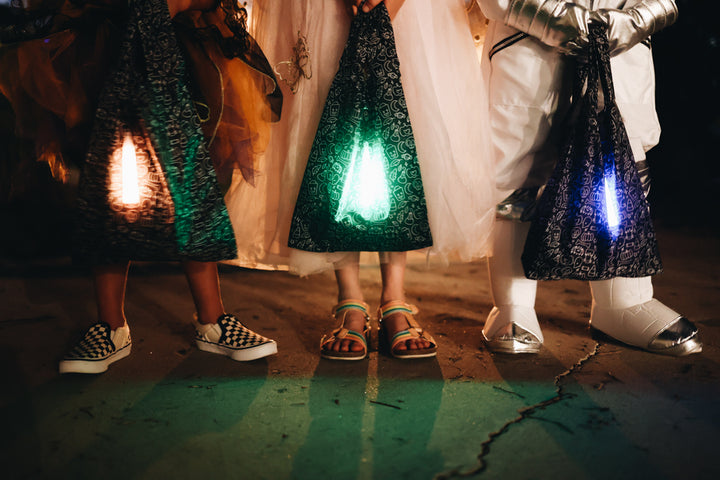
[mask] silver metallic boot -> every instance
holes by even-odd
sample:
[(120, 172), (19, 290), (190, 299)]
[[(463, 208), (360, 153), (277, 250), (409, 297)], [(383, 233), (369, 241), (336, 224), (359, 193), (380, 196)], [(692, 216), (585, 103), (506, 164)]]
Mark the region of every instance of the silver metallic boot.
[(638, 347), (649, 352), (672, 356), (682, 356), (701, 352), (702, 348), (697, 328), (692, 322), (654, 298), (651, 277), (633, 278), (618, 277), (608, 280), (590, 282), (593, 299), (590, 324), (592, 328), (626, 344)]

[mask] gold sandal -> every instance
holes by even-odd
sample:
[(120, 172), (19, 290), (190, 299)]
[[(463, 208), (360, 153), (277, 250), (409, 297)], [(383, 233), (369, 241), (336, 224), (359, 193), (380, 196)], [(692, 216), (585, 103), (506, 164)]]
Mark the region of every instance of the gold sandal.
[[(424, 331), (415, 320), (414, 315), (418, 313), (418, 309), (415, 305), (411, 305), (401, 301), (392, 301), (380, 306), (378, 310), (379, 326), (379, 337), (382, 342), (386, 351), (395, 358), (404, 359), (412, 359), (434, 357), (437, 353), (437, 344), (431, 335)], [(399, 313), (403, 314), (408, 324), (408, 328), (397, 333), (388, 341), (387, 334), (383, 325), (383, 319), (395, 313)], [(429, 348), (417, 349), (396, 350), (396, 345), (411, 339), (422, 339), (432, 344)]]
[[(368, 344), (371, 330), (370, 326), (369, 305), (361, 301), (349, 299), (341, 302), (334, 307), (332, 314), (335, 319), (341, 322), (339, 327), (332, 331), (330, 335), (324, 335), (320, 342), (320, 349), (321, 357), (326, 359), (351, 361), (365, 359), (368, 353)], [(362, 333), (347, 329), (344, 325), (346, 316), (349, 310), (359, 310), (365, 315), (365, 326)], [(364, 348), (360, 351), (335, 351), (324, 348), (329, 344), (346, 338), (351, 341), (360, 343)]]

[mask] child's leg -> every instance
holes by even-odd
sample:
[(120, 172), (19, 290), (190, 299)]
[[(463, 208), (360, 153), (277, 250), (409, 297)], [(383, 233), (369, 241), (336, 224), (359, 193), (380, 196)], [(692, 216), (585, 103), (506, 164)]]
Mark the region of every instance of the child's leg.
[(129, 262), (121, 264), (104, 265), (94, 267), (93, 272), (98, 320), (102, 322), (106, 322), (113, 331), (122, 326), (126, 323), (124, 312), (124, 300)]
[[(359, 252), (349, 260), (343, 262), (341, 266), (336, 265), (335, 274), (338, 287), (338, 305), (342, 305), (345, 302), (352, 300), (359, 304), (363, 303), (363, 295), (359, 279)], [(339, 312), (335, 314), (336, 318), (342, 317), (344, 328), (354, 332), (363, 333), (366, 323), (367, 313), (358, 308), (347, 308), (341, 313)], [(360, 341), (351, 339), (352, 337), (336, 338), (336, 339), (323, 345), (323, 350), (338, 352), (358, 352), (362, 351), (366, 348)]]
[(187, 260), (182, 262), (183, 267), (194, 302), (196, 309), (199, 323), (204, 324), (216, 323), (218, 319), (225, 313), (220, 291), (218, 271), (216, 262), (202, 262)]
[(699, 339), (697, 327), (685, 317), (654, 298), (651, 276), (638, 278), (617, 277), (607, 280), (589, 282), (593, 297), (590, 323), (592, 327), (624, 343), (638, 347), (651, 352), (674, 356), (681, 356), (702, 352), (702, 344)]
[(98, 322), (91, 326), (84, 335), (70, 350), (59, 363), (59, 373), (79, 373), (92, 374), (101, 373), (107, 370), (109, 365), (129, 355), (131, 350), (131, 340), (129, 328), (126, 323), (124, 313), (124, 298), (129, 263), (96, 266), (93, 270), (98, 318)]
[[(383, 252), (381, 255), (381, 270), (383, 286), (381, 298), (381, 305), (385, 305), (392, 301), (405, 302), (404, 282), (407, 256), (407, 252)], [(405, 315), (399, 312), (388, 315), (382, 319), (383, 327), (388, 338), (391, 339), (398, 333), (409, 328)], [(419, 337), (410, 339), (397, 345), (394, 350), (421, 349), (431, 348), (431, 342), (424, 338)]]
[(217, 262), (202, 262), (187, 260), (182, 263), (195, 305), (197, 311), (195, 325), (197, 331), (196, 344), (200, 350), (212, 353), (228, 356), (237, 361), (250, 361), (277, 353), (277, 346), (275, 341), (258, 334), (244, 326), (234, 315), (225, 313), (221, 297), (217, 267)]

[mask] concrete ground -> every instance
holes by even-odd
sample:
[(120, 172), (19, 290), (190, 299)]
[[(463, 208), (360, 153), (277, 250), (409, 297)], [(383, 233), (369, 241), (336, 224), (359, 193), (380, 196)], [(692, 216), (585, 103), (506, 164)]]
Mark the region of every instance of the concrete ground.
[[(135, 264), (131, 269), (126, 310), (134, 340), (132, 355), (98, 376), (58, 375), (56, 362), (94, 317), (91, 281), (63, 257), (22, 263), (5, 259), (0, 266), (0, 425), (2, 478), (158, 478), (321, 479), (540, 478), (720, 478), (717, 437), (720, 432), (720, 239), (700, 231), (659, 230), (666, 271), (655, 279), (656, 296), (698, 323), (704, 344), (703, 353), (683, 358), (667, 358), (591, 338), (587, 326), (590, 303), (588, 285), (573, 280), (541, 284), (536, 305), (547, 340), (539, 356), (492, 355), (481, 344), (481, 326), (491, 307), (485, 261), (442, 268), (410, 267), (407, 283), (408, 298), (422, 309), (418, 320), (435, 335), (441, 349), (436, 360), (400, 361), (373, 350), (368, 361), (350, 363), (320, 360), (316, 352), (320, 336), (331, 327), (328, 314), (336, 293), (333, 278), (323, 275), (300, 279), (287, 273), (221, 268), (225, 306), (256, 330), (279, 341), (279, 354), (246, 364), (196, 350), (190, 318), (194, 309), (183, 276), (175, 264)], [(369, 299), (378, 299), (380, 288), (378, 268), (365, 267), (361, 275)]]

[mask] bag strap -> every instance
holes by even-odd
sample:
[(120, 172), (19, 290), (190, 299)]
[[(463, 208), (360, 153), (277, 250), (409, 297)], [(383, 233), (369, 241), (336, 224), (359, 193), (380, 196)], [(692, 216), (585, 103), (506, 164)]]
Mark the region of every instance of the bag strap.
[(607, 36), (607, 26), (602, 24), (595, 23), (591, 23), (589, 32), (591, 55), (592, 56), (591, 63), (596, 67), (602, 90), (604, 99), (606, 104), (615, 104), (615, 94), (610, 61), (609, 46), (609, 42)]

